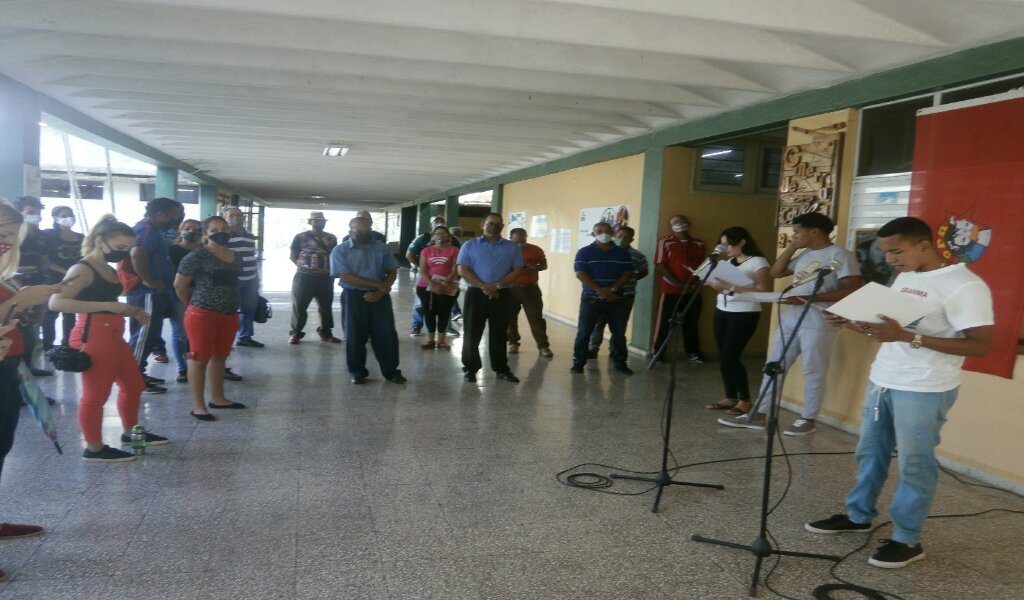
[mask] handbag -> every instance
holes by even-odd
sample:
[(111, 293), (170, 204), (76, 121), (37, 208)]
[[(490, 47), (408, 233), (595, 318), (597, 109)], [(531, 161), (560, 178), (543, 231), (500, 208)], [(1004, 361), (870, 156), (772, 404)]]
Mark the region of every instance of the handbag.
[[(82, 372), (87, 370), (93, 365), (90, 356), (83, 351), (67, 346), (58, 346), (46, 352), (46, 355), (57, 370), (68, 372)], [(85, 328), (82, 338), (83, 347), (87, 341), (89, 331), (91, 324), (92, 312), (87, 317)]]
[(266, 323), (272, 316), (272, 309), (268, 300), (262, 296), (258, 296), (256, 309), (253, 318), (256, 323)]

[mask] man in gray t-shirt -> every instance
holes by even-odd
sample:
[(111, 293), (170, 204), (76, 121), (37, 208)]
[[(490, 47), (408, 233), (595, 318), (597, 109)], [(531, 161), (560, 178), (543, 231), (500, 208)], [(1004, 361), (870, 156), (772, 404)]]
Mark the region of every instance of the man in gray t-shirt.
[[(814, 432), (823, 401), (831, 354), (837, 330), (826, 323), (819, 310), (811, 309), (798, 330), (794, 331), (804, 305), (815, 286), (814, 272), (834, 262), (834, 270), (824, 277), (824, 282), (815, 300), (816, 306), (827, 307), (853, 292), (862, 285), (861, 273), (854, 253), (831, 242), (829, 237), (835, 225), (827, 216), (817, 213), (807, 213), (793, 219), (793, 234), (789, 244), (776, 260), (769, 273), (777, 279), (794, 275), (794, 281), (807, 280), (804, 284), (795, 287), (783, 303), (791, 306), (781, 307), (780, 326), (773, 337), (768, 356), (769, 360), (780, 361), (786, 371), (792, 366), (798, 357), (802, 357), (805, 387), (804, 402), (800, 418), (784, 431), (784, 435), (801, 436)], [(760, 392), (764, 397), (756, 414), (720, 418), (719, 423), (727, 426), (760, 430), (765, 428), (766, 416), (772, 407), (771, 391), (765, 392), (772, 380), (765, 375)], [(796, 333), (785, 358), (781, 356), (785, 342)]]

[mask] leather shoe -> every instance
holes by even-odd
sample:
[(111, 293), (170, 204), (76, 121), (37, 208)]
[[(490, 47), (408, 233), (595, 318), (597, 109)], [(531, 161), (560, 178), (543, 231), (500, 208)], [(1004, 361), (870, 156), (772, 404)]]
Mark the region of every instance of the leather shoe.
[(332, 336), (327, 336), (329, 337), (321, 337), (320, 340), (321, 342), (339, 344), (343, 341), (342, 340), (336, 337)]
[(467, 382), (476, 382), (476, 372), (469, 372), (467, 371), (464, 375), (464, 380)]
[(584, 365), (582, 364), (573, 364), (571, 368), (571, 372), (573, 373), (580, 374), (584, 373)]
[(407, 379), (400, 373), (395, 373), (397, 374), (384, 378), (389, 382), (397, 384), (403, 384), (407, 382)]
[(233, 372), (230, 368), (225, 368), (225, 380), (232, 381), (242, 381), (243, 377)]
[(227, 409), (245, 409), (246, 407), (244, 404), (236, 402), (232, 402), (229, 404), (224, 405), (212, 403), (208, 403), (208, 408)]
[(301, 336), (297, 335), (291, 335), (288, 341), (289, 345), (296, 345), (300, 343), (301, 341)]
[(507, 371), (505, 372), (500, 372), (496, 373), (497, 379), (503, 380), (512, 383), (519, 383), (520, 379), (511, 372)]
[(367, 377), (365, 376), (354, 376), (352, 377), (351, 378), (351, 383), (357, 385), (361, 385), (366, 383), (367, 381)]
[(35, 525), (26, 525), (6, 523), (0, 523), (0, 539), (26, 538), (41, 535), (44, 531), (43, 527)]
[(633, 375), (634, 371), (624, 364), (620, 365), (616, 365), (614, 368), (615, 371), (622, 373), (625, 375)]
[(214, 415), (207, 413), (205, 414), (193, 412), (195, 411), (190, 411), (190, 414), (196, 419), (202, 421), (213, 421), (217, 419)]

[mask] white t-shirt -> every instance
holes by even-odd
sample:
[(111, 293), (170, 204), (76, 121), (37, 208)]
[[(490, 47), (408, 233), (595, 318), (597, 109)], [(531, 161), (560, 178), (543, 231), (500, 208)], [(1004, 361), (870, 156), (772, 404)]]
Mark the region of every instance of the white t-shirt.
[[(962, 330), (994, 324), (991, 293), (984, 281), (961, 263), (927, 272), (899, 273), (891, 286), (895, 290), (929, 302), (939, 309), (906, 328), (922, 335), (945, 338), (963, 337)], [(906, 342), (882, 343), (871, 369), (870, 380), (878, 386), (900, 390), (918, 392), (943, 392), (959, 387), (964, 357), (937, 352), (924, 347), (915, 350)]]
[[(739, 302), (731, 300), (727, 293), (719, 293), (717, 297), (717, 301), (716, 305), (718, 309), (727, 312), (761, 312), (761, 307), (760, 303), (754, 302)], [(731, 262), (743, 273), (756, 282), (755, 273), (763, 268), (770, 268), (770, 263), (763, 257), (749, 257), (744, 262), (737, 264), (733, 258)]]
[[(841, 288), (840, 279), (847, 277), (861, 275), (859, 264), (854, 253), (840, 246), (834, 244), (822, 249), (806, 249), (790, 261), (787, 269), (793, 272), (795, 280), (835, 261), (839, 265), (837, 269), (825, 277), (823, 285), (819, 293), (824, 294)], [(820, 311), (811, 308), (801, 326), (804, 329), (828, 330), (833, 329), (824, 319)], [(795, 325), (804, 307), (800, 305), (787, 305), (782, 308), (781, 320), (783, 327), (789, 328)], [(815, 281), (809, 281), (791, 290), (790, 295), (810, 295), (815, 287)], [(823, 308), (830, 306), (835, 302), (815, 302), (816, 307)]]

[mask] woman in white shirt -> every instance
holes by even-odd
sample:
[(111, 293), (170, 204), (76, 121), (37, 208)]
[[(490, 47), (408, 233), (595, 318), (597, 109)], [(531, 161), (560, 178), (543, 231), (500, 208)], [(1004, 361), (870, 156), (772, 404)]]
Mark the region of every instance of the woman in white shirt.
[(720, 236), (720, 242), (727, 246), (726, 257), (730, 263), (751, 279), (751, 285), (738, 286), (727, 283), (712, 276), (707, 284), (718, 292), (714, 321), (714, 329), (719, 356), (720, 368), (725, 390), (725, 398), (717, 402), (706, 404), (705, 408), (712, 410), (725, 410), (734, 415), (743, 415), (751, 409), (751, 399), (746, 369), (741, 360), (742, 353), (756, 330), (760, 318), (761, 308), (759, 303), (732, 301), (732, 296), (739, 292), (768, 292), (772, 290), (772, 280), (770, 274), (770, 264), (745, 228), (736, 226), (725, 229)]

